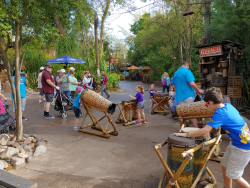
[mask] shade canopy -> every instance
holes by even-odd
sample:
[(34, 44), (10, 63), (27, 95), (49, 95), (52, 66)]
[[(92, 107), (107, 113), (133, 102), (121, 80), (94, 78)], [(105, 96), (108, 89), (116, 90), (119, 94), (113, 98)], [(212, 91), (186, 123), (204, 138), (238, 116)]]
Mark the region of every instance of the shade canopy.
[(141, 69), (133, 65), (130, 67), (126, 69), (129, 70), (136, 70)]
[(50, 60), (49, 60), (45, 63), (54, 64), (82, 64), (86, 63), (86, 61), (71, 57), (67, 55), (60, 57)]
[(142, 69), (145, 70), (150, 70), (152, 69), (148, 66), (146, 66)]

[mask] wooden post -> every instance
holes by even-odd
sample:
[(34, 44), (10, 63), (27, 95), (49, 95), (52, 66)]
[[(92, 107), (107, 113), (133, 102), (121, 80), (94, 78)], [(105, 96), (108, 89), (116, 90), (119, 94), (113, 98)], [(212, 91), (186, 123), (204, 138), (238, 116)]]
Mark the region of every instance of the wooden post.
[(99, 62), (99, 58), (98, 43), (98, 35), (97, 31), (98, 23), (97, 13), (95, 11), (94, 16), (94, 26), (95, 42), (95, 46), (96, 62), (96, 67), (97, 75), (99, 78), (100, 72)]
[(204, 30), (205, 28), (204, 34), (205, 32), (205, 44), (210, 44), (211, 32), (211, 31), (209, 27), (210, 23), (210, 4), (206, 4), (205, 2), (204, 6), (205, 10), (205, 26)]

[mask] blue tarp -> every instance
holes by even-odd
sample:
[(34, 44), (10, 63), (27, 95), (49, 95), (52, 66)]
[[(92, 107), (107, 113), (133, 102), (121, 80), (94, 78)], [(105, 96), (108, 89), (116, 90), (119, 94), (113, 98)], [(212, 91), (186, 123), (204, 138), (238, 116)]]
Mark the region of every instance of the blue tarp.
[(49, 60), (45, 63), (54, 64), (82, 64), (86, 63), (86, 61), (71, 57), (67, 55), (60, 57), (50, 60)]

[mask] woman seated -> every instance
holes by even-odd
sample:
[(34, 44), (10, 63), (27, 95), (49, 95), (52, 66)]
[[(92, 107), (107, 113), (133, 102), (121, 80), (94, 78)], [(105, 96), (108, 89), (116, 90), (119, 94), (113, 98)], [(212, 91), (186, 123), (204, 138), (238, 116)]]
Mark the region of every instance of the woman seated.
[[(89, 71), (83, 71), (82, 76), (82, 83), (84, 84), (84, 88), (86, 88), (93, 89), (92, 84), (93, 86), (93, 78), (89, 78), (87, 77), (91, 75), (90, 74)], [(90, 86), (89, 84), (90, 82)]]

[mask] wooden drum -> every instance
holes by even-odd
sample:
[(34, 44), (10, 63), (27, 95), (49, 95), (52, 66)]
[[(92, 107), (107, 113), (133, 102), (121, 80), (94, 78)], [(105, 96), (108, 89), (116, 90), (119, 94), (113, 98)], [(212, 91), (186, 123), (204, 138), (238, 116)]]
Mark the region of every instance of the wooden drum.
[(96, 108), (101, 109), (111, 114), (115, 112), (116, 104), (115, 104), (108, 100), (104, 98), (104, 97), (97, 93), (89, 89), (86, 89), (82, 91), (81, 96), (82, 101), (87, 104)]
[[(204, 151), (200, 149), (200, 150), (195, 151), (194, 156), (193, 174), (193, 180), (195, 180), (203, 165), (205, 161), (208, 156), (209, 152)], [(195, 140), (195, 141), (197, 145), (201, 144), (205, 141), (211, 140), (210, 139), (210, 134), (208, 134), (200, 137), (196, 137)], [(193, 132), (198, 130), (201, 128), (187, 127), (189, 128), (184, 128), (180, 131), (184, 133), (190, 132), (188, 133)], [(206, 167), (203, 172), (199, 181), (202, 181), (206, 179)]]
[[(131, 100), (128, 100), (124, 101), (126, 100), (122, 101), (122, 105), (124, 110), (124, 115), (126, 120), (130, 120), (130, 110), (131, 104), (128, 103), (131, 103)], [(127, 105), (124, 104), (127, 103)]]
[(198, 101), (200, 102), (195, 102), (187, 104), (181, 105), (177, 105), (176, 109), (177, 113), (177, 115), (182, 117), (189, 116), (194, 116), (209, 115), (213, 115), (213, 113), (210, 109), (205, 106), (205, 102), (203, 101)]
[[(170, 96), (166, 93), (155, 93), (154, 96), (155, 101), (158, 103), (161, 102), (157, 107), (156, 108), (157, 111), (165, 111), (161, 108), (162, 106), (164, 109), (165, 107), (165, 106), (168, 101), (168, 96)], [(162, 102), (160, 101), (164, 98), (165, 96), (165, 98)], [(161, 106), (160, 108), (159, 106), (160, 106)]]
[(133, 103), (132, 106), (132, 120), (138, 119), (137, 108), (137, 103)]
[[(170, 169), (175, 172), (177, 171), (183, 162), (185, 158), (181, 157), (181, 153), (182, 153), (188, 149), (195, 147), (195, 140), (194, 138), (190, 138), (178, 137), (173, 134), (170, 134), (168, 138), (169, 147), (168, 148), (168, 154), (167, 163)], [(193, 182), (193, 169), (194, 157), (192, 157), (192, 158), (186, 166), (185, 168), (177, 180), (180, 187), (183, 188), (190, 188)], [(170, 177), (168, 177), (168, 172), (167, 174), (167, 183), (170, 179)]]

